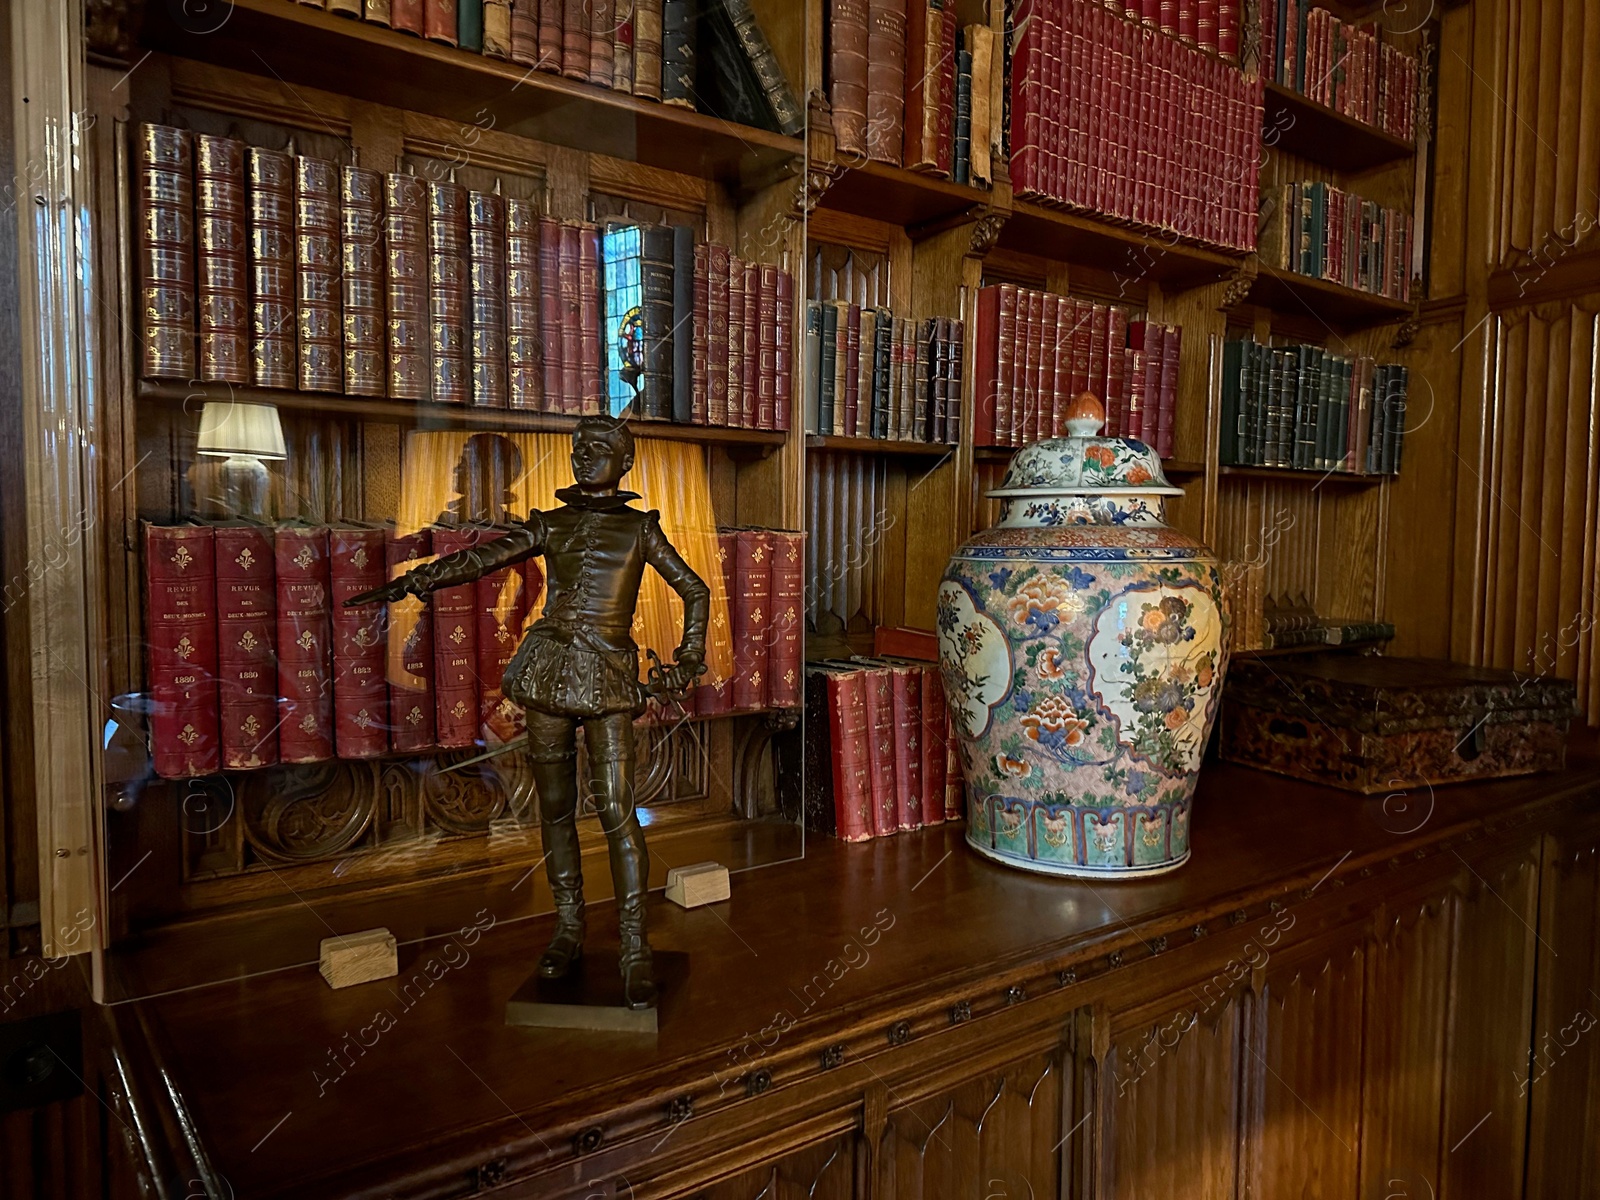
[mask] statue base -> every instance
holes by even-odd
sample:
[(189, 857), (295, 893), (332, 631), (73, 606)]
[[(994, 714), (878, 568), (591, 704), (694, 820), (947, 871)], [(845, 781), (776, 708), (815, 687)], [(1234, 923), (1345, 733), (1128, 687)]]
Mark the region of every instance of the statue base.
[(653, 1034), (658, 1030), (659, 1014), (672, 1000), (688, 973), (688, 955), (681, 952), (654, 950), (653, 962), (658, 993), (655, 1007), (633, 1010), (625, 1004), (617, 950), (592, 950), (587, 949), (565, 978), (546, 979), (535, 971), (506, 1003), (507, 1026), (578, 1030), (595, 1032)]

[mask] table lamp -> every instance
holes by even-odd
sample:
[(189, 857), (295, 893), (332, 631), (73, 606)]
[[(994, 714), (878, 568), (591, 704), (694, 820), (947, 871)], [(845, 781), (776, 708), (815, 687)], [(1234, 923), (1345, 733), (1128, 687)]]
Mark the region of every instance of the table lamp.
[(222, 468), (223, 500), (234, 516), (266, 517), (270, 480), (264, 460), (284, 460), (287, 456), (278, 412), (275, 405), (225, 400), (206, 402), (201, 414), (197, 448), (198, 454), (225, 458)]

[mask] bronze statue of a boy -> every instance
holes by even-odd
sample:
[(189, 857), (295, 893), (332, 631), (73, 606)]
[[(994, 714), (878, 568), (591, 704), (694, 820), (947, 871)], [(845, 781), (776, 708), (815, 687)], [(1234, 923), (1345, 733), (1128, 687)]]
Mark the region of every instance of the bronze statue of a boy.
[(582, 419), (573, 432), (571, 462), (576, 484), (555, 492), (563, 507), (532, 513), (500, 539), (423, 564), (349, 604), (394, 600), (472, 581), (514, 562), (543, 555), (548, 589), (542, 616), (527, 633), (503, 679), (503, 693), (525, 710), (531, 766), (537, 792), (548, 877), (557, 910), (557, 932), (538, 963), (541, 976), (561, 978), (581, 955), (585, 921), (577, 827), (576, 729), (583, 725), (592, 790), (607, 843), (619, 914), (620, 964), (627, 1004), (642, 1009), (655, 1003), (656, 990), (646, 929), (648, 854), (633, 800), (634, 718), (644, 710), (648, 695), (638, 680), (638, 649), (630, 634), (645, 564), (655, 568), (684, 601), (684, 629), (674, 660), (661, 682), (664, 691), (682, 692), (703, 670), (710, 591), (664, 536), (657, 511), (643, 512), (628, 505), (640, 497), (617, 486), (634, 461), (633, 437), (626, 424), (601, 416)]

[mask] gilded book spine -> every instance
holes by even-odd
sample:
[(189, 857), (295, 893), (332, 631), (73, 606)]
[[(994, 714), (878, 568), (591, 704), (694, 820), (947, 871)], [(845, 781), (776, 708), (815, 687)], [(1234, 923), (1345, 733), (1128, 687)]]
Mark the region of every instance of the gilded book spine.
[(385, 177), (384, 227), (385, 235), (385, 292), (387, 301), (386, 334), (388, 357), (388, 395), (393, 399), (424, 400), (429, 397), (429, 304), (426, 188), (422, 180), (410, 175), (390, 174)]
[(528, 200), (506, 199), (506, 342), (508, 366), (507, 389), (509, 407), (536, 411), (542, 407), (544, 360), (541, 336), (540, 251), (539, 216), (536, 206)]
[(611, 86), (613, 90), (632, 93), (634, 85), (634, 0), (614, 0), (613, 15), (615, 29)]
[(286, 153), (252, 146), (247, 152), (251, 321), (251, 382), (254, 386), (291, 389), (296, 386), (295, 237), (294, 233), (293, 158)]
[(200, 330), (199, 351), (200, 379), (243, 384), (249, 383), (248, 328), (244, 166), (244, 145), (240, 140), (201, 134), (195, 136), (197, 255), (197, 304)]
[(663, 73), (663, 0), (635, 0), (633, 24), (634, 95), (657, 100), (662, 99)]
[(193, 161), (191, 135), (185, 131), (147, 123), (139, 127), (139, 244), (143, 337), (142, 374), (148, 377), (193, 378), (195, 368), (195, 266), (193, 246)]
[(383, 205), (383, 178), (379, 173), (350, 165), (341, 171), (341, 268), (343, 369), (344, 391), (353, 395), (380, 396), (385, 395)]
[(508, 402), (507, 357), (506, 202), (497, 194), (471, 191), (468, 200), (470, 271), (470, 342), (471, 402), (476, 406), (504, 408)]
[(337, 169), (330, 161), (297, 155), (294, 167), (294, 189), (297, 333), (300, 389), (310, 391), (338, 391), (342, 385), (339, 276), (340, 272), (338, 178)]
[(428, 257), (430, 317), (431, 399), (437, 403), (461, 404), (468, 400), (466, 347), (468, 334), (467, 289), (469, 272), (467, 204), (466, 189), (451, 182), (430, 182), (426, 185), (428, 196)]

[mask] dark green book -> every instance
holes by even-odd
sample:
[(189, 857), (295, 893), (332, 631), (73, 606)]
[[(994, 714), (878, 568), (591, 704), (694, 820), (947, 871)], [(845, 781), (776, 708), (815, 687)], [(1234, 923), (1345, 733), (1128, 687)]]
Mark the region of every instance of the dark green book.
[(835, 374), (839, 349), (838, 308), (830, 303), (823, 303), (820, 354), (819, 434), (833, 434), (836, 426), (835, 417), (836, 384)]
[(484, 33), (483, 0), (458, 0), (457, 9), (457, 34), (459, 48), (481, 53), (483, 49)]
[(1247, 355), (1248, 342), (1242, 341), (1227, 341), (1224, 346), (1220, 428), (1219, 435), (1219, 462), (1225, 465), (1242, 465), (1240, 450), (1242, 440), (1241, 417), (1242, 411), (1241, 398), (1244, 393), (1244, 373), (1241, 365)]

